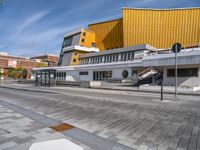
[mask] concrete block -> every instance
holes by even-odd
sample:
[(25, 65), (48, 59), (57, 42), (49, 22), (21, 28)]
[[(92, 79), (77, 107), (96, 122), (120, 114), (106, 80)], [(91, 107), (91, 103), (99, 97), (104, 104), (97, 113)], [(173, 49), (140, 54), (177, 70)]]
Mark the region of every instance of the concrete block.
[(80, 86), (85, 88), (96, 87), (100, 87), (101, 86), (101, 82), (99, 81), (81, 81)]

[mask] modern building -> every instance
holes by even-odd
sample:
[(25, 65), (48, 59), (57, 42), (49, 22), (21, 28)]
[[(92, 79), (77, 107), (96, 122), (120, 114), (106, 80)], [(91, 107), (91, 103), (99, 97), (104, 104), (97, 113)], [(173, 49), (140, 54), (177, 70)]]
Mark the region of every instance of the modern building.
[[(178, 63), (179, 67), (178, 72), (179, 78), (177, 83), (181, 86), (196, 87), (197, 90), (200, 86), (200, 20), (200, 8), (163, 9), (144, 9), (122, 8), (122, 18), (108, 21), (90, 24), (87, 29), (76, 30), (65, 35), (59, 59), (58, 67), (54, 67), (38, 69), (34, 69), (42, 78), (50, 70), (55, 73), (52, 77), (57, 80), (80, 81), (105, 81), (109, 80), (116, 81), (128, 80), (135, 83), (140, 84), (147, 83), (158, 84), (160, 83), (161, 75), (163, 74), (164, 85), (174, 85), (174, 78), (175, 74), (174, 63), (174, 54), (171, 50), (172, 45), (178, 42), (182, 44), (183, 50), (178, 55)], [(46, 73), (42, 75), (43, 71)]]
[(61, 66), (78, 65), (79, 63), (79, 57), (80, 55), (92, 52), (97, 52), (100, 50), (94, 47), (96, 47), (95, 42), (95, 33), (87, 29), (82, 28), (80, 29), (75, 30), (72, 32), (68, 33), (64, 36), (64, 40), (63, 42), (59, 60), (58, 65)]
[(190, 8), (168, 9), (150, 9), (128, 8), (122, 8), (122, 18), (113, 20), (91, 24), (87, 28), (95, 33), (96, 45), (97, 49), (98, 47), (101, 51), (115, 48), (126, 47), (136, 45), (144, 44), (148, 44), (159, 49), (170, 49), (173, 44), (177, 42), (181, 43), (183, 47), (198, 45), (200, 41), (200, 8)]

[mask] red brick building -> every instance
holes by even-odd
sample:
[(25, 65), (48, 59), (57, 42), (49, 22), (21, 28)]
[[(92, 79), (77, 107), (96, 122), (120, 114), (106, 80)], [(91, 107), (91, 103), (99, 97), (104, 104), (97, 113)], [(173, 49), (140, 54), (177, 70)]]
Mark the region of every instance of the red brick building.
[(4, 77), (8, 77), (8, 71), (11, 69), (19, 68), (20, 67), (26, 70), (27, 74), (27, 78), (30, 78), (31, 72), (32, 74), (32, 69), (38, 67), (56, 66), (57, 65), (58, 57), (54, 55), (46, 55), (30, 58), (20, 57), (16, 56), (12, 56), (8, 55), (5, 53), (0, 53), (0, 68), (3, 69), (4, 69)]
[(33, 57), (30, 58), (33, 60), (39, 60), (43, 62), (47, 62), (49, 67), (52, 67), (57, 66), (58, 58), (58, 56), (50, 54), (46, 54), (48, 55), (44, 55)]

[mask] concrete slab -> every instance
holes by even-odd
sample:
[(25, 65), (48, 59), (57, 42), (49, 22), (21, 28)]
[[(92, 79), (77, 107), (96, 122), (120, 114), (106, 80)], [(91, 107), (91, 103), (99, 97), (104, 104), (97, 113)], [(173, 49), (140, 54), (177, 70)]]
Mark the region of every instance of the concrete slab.
[(33, 143), (29, 149), (30, 150), (82, 150), (84, 149), (80, 146), (66, 139), (58, 139), (56, 140), (46, 141), (35, 143)]

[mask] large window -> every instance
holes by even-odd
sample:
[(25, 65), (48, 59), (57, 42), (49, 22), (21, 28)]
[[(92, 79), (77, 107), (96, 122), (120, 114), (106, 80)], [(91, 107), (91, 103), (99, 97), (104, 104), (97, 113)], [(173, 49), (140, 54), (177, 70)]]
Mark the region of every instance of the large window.
[(108, 80), (112, 78), (112, 71), (110, 70), (106, 70), (108, 71), (94, 71), (93, 74), (93, 80), (96, 81)]
[(57, 72), (56, 75), (56, 80), (61, 80), (62, 81), (66, 80), (66, 72)]
[(80, 64), (88, 64), (103, 63), (109, 63), (113, 62), (126, 61), (134, 60), (134, 56), (135, 52), (133, 51), (128, 51), (130, 52), (126, 52), (116, 53), (104, 55), (102, 56), (103, 55), (88, 57), (90, 58), (84, 58), (80, 59), (84, 61), (80, 61)]
[[(181, 68), (177, 70), (178, 76), (179, 77), (198, 77), (198, 68)], [(175, 77), (175, 69), (168, 69), (167, 72), (167, 77)]]
[(72, 42), (73, 36), (69, 36), (71, 37), (67, 37), (64, 39), (63, 46), (64, 47), (71, 46), (72, 44)]

